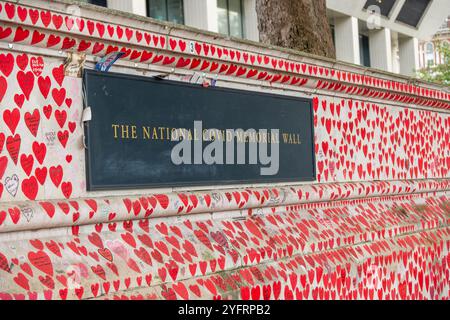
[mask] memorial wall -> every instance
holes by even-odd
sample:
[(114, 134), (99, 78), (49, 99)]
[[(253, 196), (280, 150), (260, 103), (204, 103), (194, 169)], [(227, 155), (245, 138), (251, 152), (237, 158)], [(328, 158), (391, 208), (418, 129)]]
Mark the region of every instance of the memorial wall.
[[(450, 92), (445, 87), (287, 50), (221, 36), (78, 3), (80, 16), (69, 15), (73, 1), (24, 1), (19, 2), (0, 1), (0, 242), (0, 299), (423, 299), (449, 299), (450, 287)], [(123, 54), (108, 72), (94, 71), (98, 60), (119, 51)]]

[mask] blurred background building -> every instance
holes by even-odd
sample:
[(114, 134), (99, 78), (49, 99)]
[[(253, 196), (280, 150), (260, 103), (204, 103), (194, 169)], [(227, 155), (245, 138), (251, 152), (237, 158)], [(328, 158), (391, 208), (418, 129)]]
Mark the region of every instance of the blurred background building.
[[(435, 42), (448, 37), (448, 22), (442, 30), (442, 24), (450, 14), (450, 0), (327, 0), (328, 16), (334, 39), (337, 59), (352, 63), (410, 76), (415, 74), (416, 70), (431, 63), (439, 63), (439, 55), (435, 50)], [(257, 25), (256, 0), (94, 0), (83, 0), (93, 4), (129, 12), (158, 19), (177, 23), (234, 37), (256, 41), (260, 40)], [(439, 29), (438, 36), (433, 37)]]
[(443, 53), (438, 50), (440, 46), (450, 46), (450, 15), (439, 29), (437, 33), (431, 39), (420, 42), (419, 49), (419, 59), (420, 69), (431, 67), (441, 64), (448, 63), (444, 59)]

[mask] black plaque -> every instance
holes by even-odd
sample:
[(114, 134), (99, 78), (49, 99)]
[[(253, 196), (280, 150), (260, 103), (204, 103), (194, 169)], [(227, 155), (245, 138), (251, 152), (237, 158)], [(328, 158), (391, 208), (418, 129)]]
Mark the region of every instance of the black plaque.
[[(313, 113), (312, 101), (308, 99), (215, 87), (206, 88), (181, 82), (86, 70), (84, 77), (84, 88), (87, 106), (92, 109), (92, 119), (85, 124), (88, 190), (103, 190), (132, 189), (167, 186), (188, 186), (309, 181), (315, 181), (315, 171)], [(172, 130), (176, 128), (184, 128), (193, 133), (191, 143), (195, 143), (194, 121), (201, 121), (203, 130), (208, 129), (226, 130), (231, 129), (254, 129), (258, 132), (262, 129), (270, 130), (278, 128), (279, 160), (279, 170), (276, 175), (266, 176), (261, 175), (261, 169), (269, 166), (248, 163), (248, 147), (246, 164), (185, 164), (177, 165), (172, 162), (171, 154), (174, 147), (180, 141), (172, 141)], [(275, 134), (266, 141), (277, 143)], [(202, 141), (203, 149), (212, 141)]]

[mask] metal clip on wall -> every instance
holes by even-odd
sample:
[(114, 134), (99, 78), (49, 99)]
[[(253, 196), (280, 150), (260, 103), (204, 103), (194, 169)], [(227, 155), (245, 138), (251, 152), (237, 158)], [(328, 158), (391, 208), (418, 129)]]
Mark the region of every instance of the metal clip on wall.
[(86, 137), (84, 127), (85, 123), (91, 121), (92, 119), (92, 114), (91, 107), (87, 106), (83, 111), (82, 116), (81, 126), (83, 131), (83, 145), (86, 150), (87, 148), (86, 141)]

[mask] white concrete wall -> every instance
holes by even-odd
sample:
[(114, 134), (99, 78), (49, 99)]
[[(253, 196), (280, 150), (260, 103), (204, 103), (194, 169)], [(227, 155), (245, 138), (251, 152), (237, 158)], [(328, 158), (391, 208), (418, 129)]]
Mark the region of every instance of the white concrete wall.
[(371, 67), (386, 71), (392, 72), (392, 50), (391, 33), (390, 29), (384, 28), (380, 30), (374, 30), (370, 31), (369, 36), (370, 55), (371, 61)]
[(254, 41), (259, 41), (259, 37), (258, 22), (256, 10), (256, 0), (244, 0), (243, 4), (244, 30), (244, 38)]
[[(207, 17), (206, 15), (208, 27), (208, 29), (206, 30), (214, 32), (218, 32), (218, 28), (217, 7), (217, 1), (215, 0), (200, 0), (202, 1), (206, 1), (207, 3)], [(187, 3), (187, 1), (184, 2)]]
[[(217, 13), (217, 0), (184, 0), (184, 11), (185, 25), (213, 32), (218, 32)], [(243, 0), (243, 16), (244, 38), (255, 41), (259, 41), (259, 35), (256, 8), (256, 0)], [(132, 13), (145, 16), (147, 15), (147, 4), (146, 0), (108, 0), (108, 7), (114, 9)]]
[(337, 59), (351, 63), (360, 64), (360, 50), (359, 35), (358, 22), (357, 18), (353, 17), (343, 17), (335, 19), (335, 23), (336, 55)]
[(400, 67), (400, 73), (407, 75), (414, 75), (415, 71), (419, 69), (419, 60), (418, 39), (414, 38), (407, 37), (409, 38), (399, 38), (399, 45)]
[[(217, 9), (217, 0), (184, 0), (185, 22), (186, 25), (214, 32), (218, 32)], [(259, 35), (256, 8), (256, 0), (243, 0), (243, 18), (244, 38), (255, 41), (259, 41)]]
[(125, 0), (127, 1), (121, 0), (108, 0), (107, 3), (109, 8), (115, 9), (132, 13), (145, 16), (147, 15), (146, 0)]
[(208, 9), (207, 0), (198, 0), (194, 1), (185, 1), (184, 5), (185, 25), (205, 30), (209, 30), (208, 27), (208, 21), (206, 18), (208, 14)]
[(129, 12), (133, 12), (133, 4), (132, 6), (133, 1), (134, 0), (130, 1), (112, 0), (107, 0), (107, 4), (108, 8)]
[(147, 14), (147, 5), (146, 0), (133, 0), (133, 12), (140, 15), (146, 16)]

